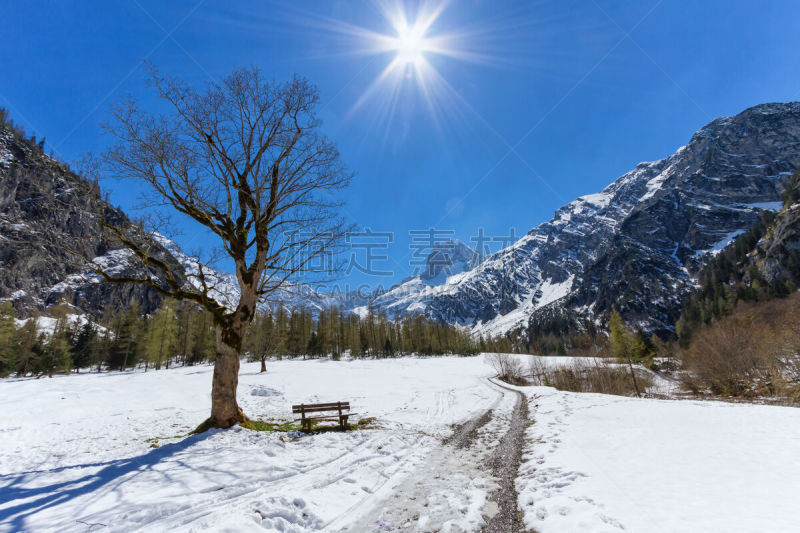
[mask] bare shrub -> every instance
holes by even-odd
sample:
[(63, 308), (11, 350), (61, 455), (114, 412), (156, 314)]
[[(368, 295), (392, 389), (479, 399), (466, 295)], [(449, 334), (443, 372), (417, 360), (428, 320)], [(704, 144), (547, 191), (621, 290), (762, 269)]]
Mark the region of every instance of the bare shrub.
[[(575, 392), (588, 392), (629, 396), (637, 394), (637, 388), (632, 379), (628, 369), (624, 366), (614, 364), (605, 360), (595, 361), (576, 360), (567, 365), (554, 367), (547, 366), (543, 360), (533, 357), (529, 365), (529, 377), (531, 384), (536, 385), (554, 387), (559, 390)], [(645, 390), (653, 385), (650, 375), (640, 370), (637, 376), (638, 386)]]
[(487, 356), (488, 361), (495, 371), (500, 379), (508, 383), (516, 385), (522, 385), (526, 383), (523, 374), (523, 364), (517, 356), (505, 353), (495, 353)]
[(800, 294), (794, 294), (788, 298), (752, 304), (740, 304), (734, 313), (698, 330), (693, 336), (690, 346), (681, 353), (684, 368), (688, 371), (683, 379), (688, 389), (696, 393), (710, 393), (715, 395), (746, 398), (771, 397), (780, 398), (795, 402), (800, 401), (800, 333), (796, 317), (800, 315)]

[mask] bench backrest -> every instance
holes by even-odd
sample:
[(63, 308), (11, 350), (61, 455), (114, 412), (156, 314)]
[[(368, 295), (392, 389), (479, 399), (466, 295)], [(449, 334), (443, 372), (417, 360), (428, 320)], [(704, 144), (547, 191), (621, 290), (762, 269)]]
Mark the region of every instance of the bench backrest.
[(292, 413), (301, 413), (320, 412), (329, 411), (350, 410), (350, 406), (349, 402), (334, 402), (330, 403), (292, 405)]

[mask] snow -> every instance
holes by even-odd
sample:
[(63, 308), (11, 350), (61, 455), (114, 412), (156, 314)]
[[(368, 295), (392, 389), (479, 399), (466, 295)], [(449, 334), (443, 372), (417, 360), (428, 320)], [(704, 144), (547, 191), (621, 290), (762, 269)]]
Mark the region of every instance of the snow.
[(800, 410), (795, 408), (715, 402), (676, 401), (628, 398), (603, 395), (560, 392), (549, 387), (526, 388), (535, 422), (527, 431), (527, 446), (517, 483), (525, 525), (541, 533), (558, 532), (662, 531), (789, 532), (800, 531), (800, 516), (797, 512), (797, 481), (800, 477), (800, 462), (797, 458), (797, 444), (800, 440)]
[(13, 292), (10, 296), (6, 297), (0, 298), (0, 301), (13, 301), (24, 298), (27, 296), (27, 292), (23, 290), (18, 290)]
[[(267, 374), (258, 373), (258, 363), (242, 364), (238, 402), (253, 419), (288, 419), (293, 403), (349, 399), (359, 417), (378, 417), (378, 429), (313, 434), (256, 432), (238, 428), (186, 436), (209, 412), (211, 365), (142, 372), (76, 374), (48, 379), (0, 379), (0, 531), (239, 531), (480, 531), (489, 512), (496, 483), (486, 469), (486, 460), (507, 428), (516, 397), (487, 379), (494, 373), (482, 357), (405, 358), (380, 360), (285, 360), (269, 362)], [(732, 403), (642, 399), (562, 392), (546, 387), (517, 387), (527, 396), (532, 424), (527, 427), (523, 460), (516, 483), (526, 527), (542, 533), (569, 531), (800, 531), (796, 502), (800, 409)], [(453, 432), (451, 427), (489, 411), (492, 419), (478, 429), (474, 443), (463, 449), (439, 441)], [(539, 358), (548, 365), (572, 364), (574, 358)]]
[(583, 200), (584, 202), (589, 203), (602, 208), (608, 207), (612, 199), (612, 195), (608, 193), (601, 192), (599, 193), (590, 194), (579, 197), (579, 200)]
[[(39, 334), (52, 335), (57, 325), (58, 319), (53, 317), (43, 316), (36, 317), (36, 329)], [(90, 320), (89, 316), (85, 314), (66, 314), (66, 319), (67, 325), (75, 329), (83, 326), (86, 322)], [(15, 325), (18, 329), (22, 327), (33, 318), (27, 318), (25, 319), (15, 319)], [(107, 329), (97, 324), (93, 324), (94, 330), (105, 333)]]
[[(12, 153), (7, 149), (4, 146), (0, 145), (0, 166), (5, 167), (9, 167), (14, 158)], [(0, 135), (0, 140), (4, 139)]]
[[(181, 438), (208, 415), (212, 367), (202, 366), (158, 371), (72, 375), (40, 380), (3, 380), (0, 384), (0, 531), (83, 531), (87, 528), (76, 521), (107, 524), (103, 531), (226, 530), (239, 531), (304, 531), (343, 527), (377, 505), (391, 487), (399, 485), (426, 460), (453, 423), (460, 422), (493, 404), (501, 394), (485, 379), (493, 373), (481, 358), (444, 358), (365, 361), (283, 361), (270, 363), (268, 374), (258, 374), (258, 364), (244, 364), (240, 375), (239, 404), (252, 418), (291, 418), (291, 403), (349, 399), (360, 416), (377, 417), (383, 429), (315, 434), (292, 440), (288, 434), (254, 432), (240, 428)], [(463, 517), (463, 524), (477, 524), (489, 481), (471, 487), (455, 485), (439, 495), (439, 506), (458, 501), (472, 511)], [(152, 438), (162, 438), (159, 448), (151, 448)]]
[(548, 279), (544, 280), (529, 293), (527, 298), (516, 308), (503, 315), (499, 315), (489, 321), (475, 325), (472, 330), (475, 335), (492, 336), (499, 335), (525, 324), (533, 311), (566, 296), (570, 291), (575, 275), (570, 275), (568, 279), (560, 283), (556, 283)]
[(724, 235), (723, 237), (713, 244), (706, 250), (702, 250), (695, 253), (696, 256), (701, 254), (710, 253), (715, 255), (724, 249), (734, 240), (738, 237), (747, 231), (743, 229), (738, 229), (740, 230), (735, 230)]
[[(111, 276), (119, 275), (125, 272), (130, 265), (130, 259), (133, 255), (132, 249), (124, 248), (111, 250), (102, 255), (93, 258), (92, 263), (98, 268), (104, 271)], [(96, 276), (98, 283), (102, 278)]]
[(776, 211), (780, 211), (783, 206), (783, 202), (779, 201), (775, 201), (771, 202), (760, 202), (747, 204), (748, 207), (766, 210)]

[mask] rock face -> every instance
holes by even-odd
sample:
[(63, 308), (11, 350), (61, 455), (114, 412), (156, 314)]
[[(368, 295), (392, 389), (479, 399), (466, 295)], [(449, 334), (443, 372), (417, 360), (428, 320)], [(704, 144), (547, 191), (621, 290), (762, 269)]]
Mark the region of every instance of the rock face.
[(98, 186), (79, 177), (61, 163), (46, 155), (35, 145), (21, 138), (9, 128), (0, 125), (0, 300), (11, 301), (20, 315), (55, 304), (66, 303), (80, 311), (100, 315), (108, 304), (119, 309), (135, 302), (146, 312), (158, 307), (161, 299), (152, 291), (141, 286), (104, 284), (94, 276), (87, 275), (74, 251), (86, 257), (94, 257), (114, 268), (119, 274), (132, 272), (127, 252), (105, 237), (100, 222), (104, 218), (117, 225), (131, 224), (123, 213), (102, 200)]
[[(800, 282), (800, 202), (788, 202), (777, 216), (762, 239), (758, 242), (755, 249), (749, 254), (747, 262), (739, 267), (747, 274), (751, 268), (755, 268), (761, 277), (770, 285), (789, 282), (797, 286)], [(796, 184), (800, 186), (800, 178)]]
[(782, 187), (800, 162), (800, 103), (758, 105), (735, 116), (716, 119), (696, 133), (688, 144), (663, 160), (641, 164), (598, 193), (583, 196), (557, 210), (553, 219), (531, 230), (515, 244), (492, 255), (471, 270), (432, 287), (425, 284), (395, 287), (374, 302), (395, 313), (422, 312), (431, 317), (471, 326), (476, 332), (497, 334), (526, 326), (529, 320), (539, 321), (566, 313), (577, 319), (603, 322), (612, 308), (617, 307), (626, 319), (650, 331), (670, 331), (678, 314), (680, 299), (694, 282), (692, 275), (710, 253), (721, 248), (756, 222), (762, 209), (779, 209)]
[[(103, 199), (98, 185), (83, 179), (62, 163), (44, 154), (38, 146), (22, 138), (9, 127), (0, 124), (0, 301), (12, 301), (18, 314), (24, 316), (55, 304), (68, 304), (76, 313), (87, 313), (99, 318), (109, 305), (116, 310), (136, 303), (145, 314), (160, 306), (162, 299), (155, 291), (140, 285), (104, 284), (99, 277), (81, 266), (81, 257), (93, 258), (115, 276), (134, 275), (141, 277), (142, 271), (129, 258), (129, 252), (107, 234), (100, 223), (104, 219), (116, 226), (131, 225), (126, 215)], [(350, 308), (366, 304), (374, 297), (374, 293), (325, 294), (305, 285), (290, 285), (269, 302), (262, 304), (262, 309), (274, 309), (281, 305), (290, 309), (304, 307), (315, 311), (334, 306)], [(180, 267), (186, 283), (200, 282), (189, 274), (198, 273), (198, 262), (183, 252), (176, 242), (155, 234), (152, 245), (161, 251), (163, 259)], [(211, 295), (223, 305), (236, 306), (239, 293), (235, 276), (203, 266), (205, 274), (216, 288)]]

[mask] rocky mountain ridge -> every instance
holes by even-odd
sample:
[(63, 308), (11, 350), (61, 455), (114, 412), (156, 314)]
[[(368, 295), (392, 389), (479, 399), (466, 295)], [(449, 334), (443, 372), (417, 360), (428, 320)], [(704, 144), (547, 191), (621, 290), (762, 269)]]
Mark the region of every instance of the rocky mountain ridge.
[(126, 215), (102, 199), (98, 185), (80, 177), (63, 164), (42, 152), (42, 147), (23, 138), (9, 126), (0, 124), (0, 300), (11, 301), (20, 316), (58, 304), (70, 305), (76, 311), (100, 315), (108, 304), (121, 308), (137, 302), (146, 313), (160, 305), (161, 298), (152, 291), (140, 286), (106, 284), (80, 266), (80, 256), (93, 257), (120, 274), (133, 272), (133, 267), (128, 260), (128, 252), (108, 238), (100, 225), (103, 218), (119, 225), (131, 224)]
[(585, 195), (557, 210), (553, 219), (534, 228), (512, 245), (491, 255), (473, 269), (435, 286), (403, 284), (377, 298), (373, 305), (395, 315), (419, 311), (432, 318), (463, 324), (482, 334), (498, 334), (525, 328), (530, 320), (547, 322), (548, 315), (567, 316), (577, 325), (582, 321), (602, 322), (615, 306), (627, 320), (646, 330), (669, 333), (680, 311), (680, 301), (694, 283), (693, 275), (705, 259), (756, 223), (763, 209), (778, 210), (784, 184), (800, 162), (800, 102), (757, 105), (733, 117), (718, 118), (697, 132), (687, 144), (665, 159), (640, 164), (596, 194)]
[[(695, 284), (694, 276), (707, 259), (755, 223), (763, 210), (778, 210), (784, 184), (800, 162), (800, 103), (762, 104), (736, 115), (715, 120), (694, 134), (688, 144), (662, 160), (639, 164), (598, 193), (582, 196), (557, 210), (552, 219), (534, 228), (512, 245), (485, 257), (455, 239), (436, 245), (419, 271), (386, 291), (323, 292), (298, 283), (263, 305), (265, 309), (306, 307), (317, 310), (334, 306), (362, 315), (371, 309), (395, 317), (413, 313), (469, 327), (478, 334), (491, 335), (524, 330), (529, 324), (546, 327), (553, 317), (574, 324), (603, 322), (612, 308), (617, 308), (628, 321), (650, 331), (670, 332), (680, 311), (680, 302)], [(144, 288), (102, 284), (76, 267), (63, 248), (68, 245), (125, 270), (125, 251), (98, 236), (100, 215), (127, 221), (123, 213), (102, 200), (98, 186), (86, 181), (6, 128), (0, 134), (0, 281), (0, 299), (11, 300), (22, 313), (64, 300), (81, 311), (97, 314), (106, 302), (139, 303), (146, 312), (159, 304), (159, 298)], [(159, 237), (158, 245), (189, 274), (198, 264), (172, 241)], [(216, 278), (221, 302), (235, 302), (239, 294), (231, 274), (209, 270)]]

